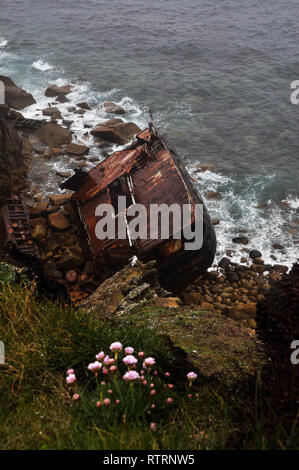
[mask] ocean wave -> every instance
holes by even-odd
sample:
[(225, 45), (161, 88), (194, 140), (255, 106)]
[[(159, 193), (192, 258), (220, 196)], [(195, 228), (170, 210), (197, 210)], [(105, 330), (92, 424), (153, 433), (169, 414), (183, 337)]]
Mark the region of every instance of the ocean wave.
[(0, 38), (0, 48), (4, 48), (8, 43), (8, 41), (4, 38)]
[(45, 62), (40, 59), (39, 60), (33, 63), (32, 66), (34, 68), (41, 71), (45, 71), (52, 70), (53, 68), (53, 66), (52, 66), (46, 62)]

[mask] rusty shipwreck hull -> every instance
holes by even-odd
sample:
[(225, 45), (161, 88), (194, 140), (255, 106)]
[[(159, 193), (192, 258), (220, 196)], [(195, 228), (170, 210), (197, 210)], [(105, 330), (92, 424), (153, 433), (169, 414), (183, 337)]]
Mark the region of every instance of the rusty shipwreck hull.
[[(156, 260), (161, 284), (167, 286), (183, 288), (190, 280), (206, 270), (212, 263), (215, 255), (216, 245), (215, 232), (208, 213), (181, 160), (174, 149), (159, 134), (151, 123), (148, 128), (138, 134), (133, 144), (120, 151), (113, 153), (88, 173), (78, 169), (73, 176), (61, 185), (62, 188), (75, 191), (72, 198), (74, 208), (80, 221), (81, 244), (96, 263), (108, 265), (117, 270), (126, 265), (134, 254), (142, 261)], [(125, 213), (132, 204), (141, 204), (147, 209), (147, 233), (150, 234), (150, 205), (155, 204), (165, 204), (169, 207), (173, 204), (177, 204), (181, 207), (188, 205), (190, 209), (190, 224), (194, 229), (194, 208), (196, 204), (203, 204), (203, 243), (200, 249), (187, 251), (184, 248), (184, 236), (179, 240), (173, 238), (173, 222), (170, 217), (169, 239), (165, 240), (161, 236), (161, 226), (156, 238), (151, 238), (131, 240), (129, 230), (125, 239), (118, 239), (117, 235), (112, 239), (97, 239), (95, 231), (96, 225), (100, 218), (95, 216), (96, 208), (101, 204), (111, 204), (116, 212), (116, 219), (121, 215), (127, 215), (117, 212), (117, 196), (126, 196)]]

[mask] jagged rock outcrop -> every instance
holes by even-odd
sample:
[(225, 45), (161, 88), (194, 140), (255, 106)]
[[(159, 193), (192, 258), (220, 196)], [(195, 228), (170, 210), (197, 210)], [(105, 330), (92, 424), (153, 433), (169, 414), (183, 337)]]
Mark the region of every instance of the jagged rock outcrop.
[(105, 142), (113, 143), (121, 145), (127, 144), (133, 137), (135, 135), (141, 132), (141, 130), (135, 123), (129, 122), (118, 122), (110, 120), (105, 123), (98, 125), (91, 130), (91, 134), (96, 138), (96, 142), (100, 143), (104, 141)]
[(185, 370), (187, 365), (198, 372), (203, 380), (219, 382), (223, 380), (230, 386), (243, 384), (255, 377), (258, 370), (264, 363), (265, 359), (262, 344), (246, 329), (232, 320), (213, 311), (209, 311), (188, 307), (182, 307), (180, 299), (171, 297), (170, 293), (160, 288), (154, 261), (144, 264), (138, 262), (133, 266), (129, 265), (104, 282), (97, 290), (80, 304), (80, 308), (87, 314), (95, 315), (101, 320), (108, 320), (118, 321), (127, 328), (146, 328), (155, 330), (172, 348), (176, 357), (174, 368)]
[(54, 123), (49, 123), (44, 125), (38, 129), (35, 133), (36, 137), (37, 137), (45, 144), (50, 147), (61, 147), (59, 146), (70, 144), (72, 140), (72, 135), (70, 131)]
[(36, 103), (36, 102), (32, 95), (16, 85), (11, 78), (6, 76), (0, 75), (0, 81), (4, 82), (5, 92), (5, 102), (8, 106), (17, 110), (21, 110), (31, 105)]
[(144, 264), (137, 262), (134, 266), (128, 265), (111, 277), (103, 282), (96, 290), (93, 294), (92, 294), (80, 304), (81, 309), (91, 312), (96, 315), (101, 319), (114, 317), (114, 315), (130, 311), (138, 305), (143, 304), (145, 301), (159, 297), (167, 297), (172, 295), (160, 287), (157, 277), (157, 272), (155, 266), (155, 262), (153, 261)]
[(0, 113), (0, 205), (12, 190), (18, 190), (23, 188), (25, 184), (25, 178), (27, 170), (26, 164), (22, 155), (23, 142), (21, 138), (15, 130), (11, 129), (3, 118), (2, 119)]
[(299, 340), (299, 264), (295, 264), (289, 274), (285, 274), (280, 280), (273, 281), (271, 287), (265, 297), (257, 306), (257, 331), (259, 336), (265, 344), (273, 365), (275, 373), (276, 381), (268, 382), (267, 386), (271, 389), (269, 392), (276, 397), (280, 404), (289, 403), (299, 395), (299, 365), (292, 364), (291, 359), (292, 350), (291, 343), (295, 340)]

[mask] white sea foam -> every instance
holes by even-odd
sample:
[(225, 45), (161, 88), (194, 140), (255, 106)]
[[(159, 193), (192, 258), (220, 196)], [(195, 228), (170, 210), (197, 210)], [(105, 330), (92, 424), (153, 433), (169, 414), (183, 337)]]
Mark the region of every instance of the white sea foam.
[(0, 48), (4, 48), (8, 43), (8, 41), (4, 38), (0, 38)]
[(54, 67), (49, 64), (48, 63), (43, 61), (40, 59), (36, 61), (32, 64), (32, 67), (38, 70), (43, 71), (53, 70)]

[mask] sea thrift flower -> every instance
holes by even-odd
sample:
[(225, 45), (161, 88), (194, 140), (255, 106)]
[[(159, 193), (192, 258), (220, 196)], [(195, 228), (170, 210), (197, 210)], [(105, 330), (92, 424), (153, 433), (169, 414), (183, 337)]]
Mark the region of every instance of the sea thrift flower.
[(113, 365), (115, 363), (115, 359), (111, 358), (110, 357), (107, 363), (109, 365)]
[(156, 389), (155, 391), (154, 389), (150, 391), (150, 395), (154, 396), (155, 394), (156, 396)]
[(154, 383), (151, 383), (150, 386), (152, 388), (154, 388)]
[[(109, 372), (108, 368), (104, 367), (103, 367), (102, 371), (104, 375), (108, 375), (109, 373)], [(111, 367), (113, 367), (112, 365)]]
[(168, 404), (172, 404), (173, 403), (173, 399), (170, 397), (169, 396), (166, 400), (167, 405)]
[(76, 378), (75, 374), (69, 374), (66, 379), (66, 382), (69, 384), (73, 384), (76, 380)]
[(143, 380), (142, 385), (146, 386), (147, 384), (147, 380)]
[(98, 361), (100, 361), (104, 359), (105, 355), (106, 354), (102, 351), (100, 352), (95, 356)]
[(188, 394), (188, 398), (191, 399), (192, 398), (192, 394)]
[(123, 360), (124, 364), (128, 367), (134, 366), (138, 361), (137, 360), (133, 355), (128, 355), (123, 358)]
[(175, 388), (174, 387), (174, 385), (172, 384), (168, 384), (168, 388), (171, 389)]
[(106, 355), (103, 361), (105, 365), (106, 364), (107, 365), (109, 363), (110, 357), (109, 355)]
[(91, 371), (95, 372), (99, 371), (102, 367), (102, 363), (101, 363), (97, 361), (93, 362), (95, 363), (91, 363), (88, 365), (88, 369)]
[(145, 359), (143, 365), (145, 366), (143, 367), (149, 368), (153, 367), (155, 364), (155, 359), (151, 357), (149, 357)]
[(66, 373), (68, 374), (66, 375), (74, 374), (74, 369), (68, 369)]
[(111, 373), (113, 373), (117, 371), (117, 366), (113, 365), (109, 368), (109, 369)]
[(170, 377), (170, 373), (168, 372), (166, 372), (165, 375), (165, 377), (169, 378)]
[(153, 372), (154, 376), (157, 376), (158, 375), (158, 371), (156, 370)]
[(110, 350), (115, 353), (118, 353), (122, 351), (122, 344), (119, 342), (113, 342), (110, 346)]
[(115, 399), (115, 403), (117, 406), (120, 402), (121, 401), (117, 399), (116, 401)]
[(78, 393), (75, 393), (72, 398), (73, 401), (75, 401), (79, 400), (80, 396)]
[(110, 395), (113, 394), (113, 390), (111, 389), (109, 389), (108, 392)]
[(96, 407), (100, 408), (101, 407), (101, 403), (102, 402), (98, 401), (97, 400)]
[(128, 355), (132, 355), (134, 352), (134, 348), (130, 347), (126, 347), (125, 350), (125, 354)]
[(106, 406), (108, 406), (112, 403), (111, 402), (110, 398), (106, 398), (103, 400), (103, 404)]
[(153, 403), (151, 406), (152, 409), (155, 409), (156, 405)]
[(140, 358), (144, 357), (145, 353), (141, 351), (142, 352), (138, 352), (138, 357), (142, 357)]
[(138, 372), (134, 371), (129, 371), (125, 373), (123, 377), (123, 380), (128, 381), (135, 381), (140, 379), (140, 376)]
[(151, 424), (150, 422), (150, 428), (152, 431), (156, 431), (156, 425), (157, 427), (156, 423), (152, 422)]
[(187, 375), (188, 380), (191, 382), (192, 382), (197, 379), (198, 375), (197, 377), (197, 374), (193, 372), (189, 372)]

